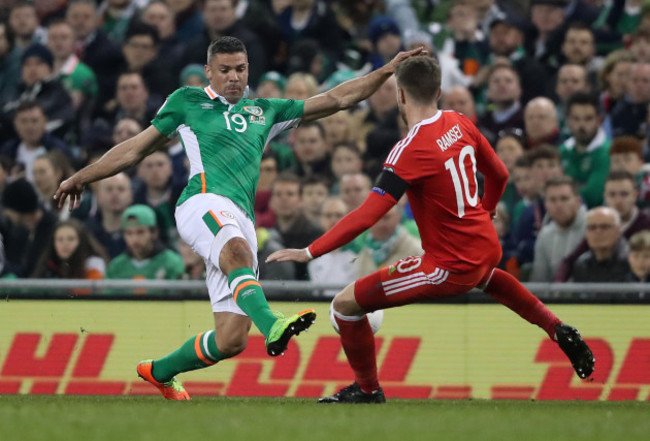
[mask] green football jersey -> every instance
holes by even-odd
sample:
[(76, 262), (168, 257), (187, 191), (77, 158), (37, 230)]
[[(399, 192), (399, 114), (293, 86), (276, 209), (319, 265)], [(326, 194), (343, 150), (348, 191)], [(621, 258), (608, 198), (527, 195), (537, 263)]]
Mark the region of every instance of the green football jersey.
[(303, 114), (303, 101), (276, 99), (243, 99), (234, 105), (217, 95), (210, 86), (205, 88), (184, 87), (171, 94), (158, 112), (152, 123), (161, 133), (168, 137), (178, 134), (190, 163), (189, 181), (176, 205), (199, 193), (213, 193), (229, 198), (254, 220), (254, 202), (262, 153), (271, 140), (282, 131), (297, 126)]
[(106, 279), (163, 279), (174, 280), (179, 278), (184, 272), (184, 263), (180, 255), (169, 249), (165, 249), (149, 259), (139, 260), (133, 258), (125, 253), (116, 256), (109, 264), (106, 274)]

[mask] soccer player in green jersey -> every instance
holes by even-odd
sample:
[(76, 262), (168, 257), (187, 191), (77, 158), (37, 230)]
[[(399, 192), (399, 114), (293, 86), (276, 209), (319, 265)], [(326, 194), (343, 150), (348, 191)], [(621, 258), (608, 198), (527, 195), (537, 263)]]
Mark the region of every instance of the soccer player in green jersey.
[(149, 154), (164, 147), (169, 138), (178, 133), (190, 163), (190, 179), (178, 202), (175, 214), (179, 236), (206, 260), (208, 286), (216, 328), (193, 337), (174, 352), (158, 360), (148, 360), (138, 364), (138, 374), (158, 388), (167, 399), (190, 399), (175, 377), (179, 373), (206, 367), (238, 354), (245, 348), (251, 320), (266, 338), (267, 354), (277, 356), (286, 349), (289, 339), (309, 327), (316, 317), (315, 311), (310, 309), (286, 318), (274, 314), (270, 309), (256, 275), (257, 243), (254, 226), (254, 199), (263, 151), (274, 136), (303, 122), (312, 121), (350, 107), (369, 96), (393, 74), (398, 64), (409, 57), (422, 53), (421, 49), (400, 53), (386, 65), (362, 77), (348, 81), (326, 92), (303, 101), (276, 99), (245, 99), (249, 68), (246, 48), (240, 40), (231, 37), (223, 37), (210, 43), (205, 71), (210, 83), (206, 88), (183, 87), (170, 95), (148, 128), (132, 138), (113, 147), (101, 159), (79, 171), (61, 184), (55, 196), (61, 207), (69, 196), (70, 210), (78, 205), (84, 185), (113, 175), (136, 164)]

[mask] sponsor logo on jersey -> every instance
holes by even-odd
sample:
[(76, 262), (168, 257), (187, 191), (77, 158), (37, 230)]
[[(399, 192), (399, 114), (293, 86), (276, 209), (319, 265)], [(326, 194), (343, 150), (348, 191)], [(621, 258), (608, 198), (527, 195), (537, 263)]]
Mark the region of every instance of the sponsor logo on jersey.
[(265, 117), (263, 116), (258, 117), (253, 115), (252, 114), (249, 118), (249, 123), (254, 124), (265, 125)]
[(373, 187), (371, 191), (376, 193), (380, 195), (380, 196), (384, 196), (386, 192), (386, 191), (378, 187)]
[(441, 150), (444, 152), (445, 151), (460, 139), (463, 135), (460, 129), (459, 124), (456, 124), (446, 133), (436, 140), (436, 142)]
[(214, 104), (210, 103), (201, 103), (201, 108), (204, 110), (209, 110), (214, 108)]
[(220, 214), (225, 217), (231, 219), (235, 219), (235, 216), (230, 212), (226, 210), (222, 210), (221, 212), (220, 210)]
[(258, 106), (246, 106), (242, 109), (246, 112), (258, 117), (262, 116), (264, 112), (262, 108)]

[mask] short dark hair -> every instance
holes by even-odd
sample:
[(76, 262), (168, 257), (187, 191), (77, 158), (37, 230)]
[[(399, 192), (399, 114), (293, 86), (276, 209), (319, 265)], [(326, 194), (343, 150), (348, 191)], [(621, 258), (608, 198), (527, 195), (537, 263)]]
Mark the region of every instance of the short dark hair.
[(27, 0), (20, 0), (12, 5), (9, 11), (13, 11), (17, 9), (26, 8), (30, 8), (35, 10), (36, 12), (36, 7), (33, 1)]
[(330, 187), (330, 183), (328, 179), (323, 176), (319, 175), (312, 175), (304, 178), (301, 183), (301, 188), (300, 192), (302, 196), (305, 187), (315, 185), (322, 185), (327, 188), (329, 194)]
[(299, 186), (299, 190), (301, 187), (301, 181), (299, 177), (294, 173), (286, 171), (282, 171), (284, 172), (279, 173), (273, 181), (271, 185), (271, 193), (273, 193), (274, 188), (277, 183), (293, 183)]
[(531, 162), (529, 158), (525, 155), (522, 156), (516, 159), (514, 166), (516, 168), (531, 168)]
[(579, 194), (578, 188), (576, 182), (569, 176), (558, 176), (548, 180), (544, 188), (546, 192), (550, 187), (568, 186), (570, 187), (574, 195), (578, 196)]
[(632, 136), (618, 136), (613, 138), (612, 143), (610, 149), (610, 156), (618, 154), (635, 153), (639, 158), (639, 159), (643, 160), (643, 148), (642, 141), (636, 137)]
[(222, 53), (229, 54), (239, 53), (241, 52), (247, 55), (247, 51), (245, 46), (242, 41), (235, 37), (228, 36), (224, 36), (212, 41), (208, 47), (207, 56), (208, 63), (213, 55)]
[(508, 64), (496, 64), (492, 66), (491, 66), (488, 71), (487, 81), (490, 82), (489, 81), (494, 74), (498, 71), (504, 69), (509, 71), (514, 74), (515, 78), (516, 78), (518, 83), (521, 84), (521, 79), (519, 73), (512, 65)]
[(158, 30), (156, 27), (149, 25), (138, 20), (131, 23), (127, 29), (124, 41), (126, 44), (133, 36), (139, 36), (143, 35), (151, 37), (155, 46), (159, 45), (159, 39), (160, 41)]
[(600, 104), (598, 96), (595, 94), (584, 92), (576, 92), (569, 97), (566, 104), (566, 113), (567, 117), (571, 112), (571, 108), (576, 105), (585, 105), (592, 106), (595, 110), (598, 115), (602, 114), (601, 113)]
[(629, 171), (623, 170), (616, 170), (618, 171), (613, 171), (608, 174), (606, 178), (605, 182), (614, 181), (618, 181), (627, 180), (631, 182), (633, 186), (636, 184), (636, 180), (634, 176)]
[[(583, 22), (579, 21), (575, 21), (570, 23), (567, 29), (567, 33), (568, 35), (568, 31), (572, 30), (579, 31), (584, 31), (588, 32), (592, 35), (592, 39), (594, 36), (594, 34), (592, 29)], [(566, 38), (566, 33), (565, 35), (565, 40)]]
[(411, 99), (421, 104), (428, 104), (433, 102), (437, 99), (441, 83), (441, 71), (440, 67), (435, 59), (426, 55), (418, 55), (407, 59), (399, 64), (396, 69), (395, 74), (398, 87), (403, 87)]
[(341, 141), (334, 144), (332, 148), (332, 156), (338, 149), (345, 149), (351, 152), (356, 156), (362, 159), (362, 153), (358, 145), (353, 141)]
[(37, 101), (32, 99), (28, 99), (20, 102), (16, 108), (14, 116), (15, 115), (16, 117), (19, 113), (37, 108), (40, 109), (43, 113), (45, 116), (45, 112), (42, 105)]
[(313, 128), (317, 128), (319, 132), (321, 137), (324, 139), (326, 138), (326, 132), (324, 127), (323, 124), (318, 121), (311, 121), (299, 125), (296, 130), (308, 129)]
[(544, 159), (549, 160), (555, 160), (559, 162), (561, 161), (561, 157), (557, 148), (549, 144), (543, 144), (538, 146), (533, 149), (526, 152), (525, 157), (530, 161), (531, 167), (536, 161)]

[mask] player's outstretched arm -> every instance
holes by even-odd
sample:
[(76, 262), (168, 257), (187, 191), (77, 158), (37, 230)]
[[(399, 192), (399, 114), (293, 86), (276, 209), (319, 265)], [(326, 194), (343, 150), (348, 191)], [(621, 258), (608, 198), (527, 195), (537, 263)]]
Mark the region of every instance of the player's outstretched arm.
[(69, 211), (79, 206), (84, 185), (116, 174), (136, 164), (151, 153), (165, 145), (168, 139), (152, 125), (134, 137), (115, 146), (107, 152), (96, 162), (78, 171), (68, 179), (62, 182), (54, 195), (54, 199), (58, 201), (58, 207), (61, 208), (69, 196)]
[(362, 77), (350, 80), (324, 93), (320, 94), (308, 99), (304, 102), (303, 121), (308, 122), (330, 115), (344, 109), (346, 109), (367, 98), (371, 95), (394, 73), (397, 66), (403, 61), (413, 56), (425, 53), (424, 48), (418, 48), (413, 50), (399, 53), (388, 63), (382, 67)]

